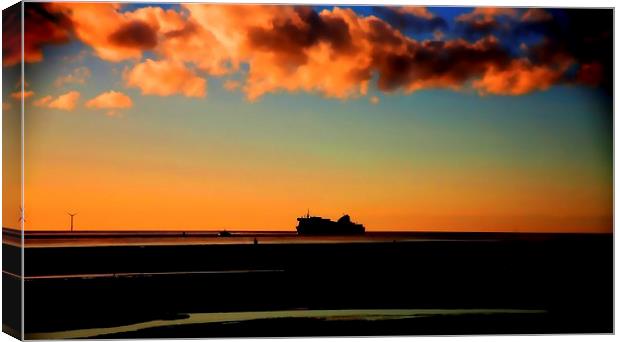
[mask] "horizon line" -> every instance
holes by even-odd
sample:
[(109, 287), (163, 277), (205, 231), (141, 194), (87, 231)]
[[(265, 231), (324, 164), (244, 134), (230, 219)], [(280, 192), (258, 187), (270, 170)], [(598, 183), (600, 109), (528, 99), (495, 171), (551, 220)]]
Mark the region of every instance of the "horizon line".
[[(187, 235), (203, 233), (218, 233), (224, 231), (235, 233), (297, 233), (296, 229), (268, 229), (250, 230), (222, 228), (220, 229), (191, 229), (187, 230), (177, 229), (84, 229), (75, 229), (72, 231), (68, 229), (25, 229), (23, 230), (10, 227), (2, 227), (3, 231), (9, 231), (15, 233), (21, 232), (28, 233), (63, 233), (67, 234), (94, 233), (167, 233), (183, 235)], [(516, 229), (507, 230), (460, 230), (438, 229), (429, 230), (419, 229), (398, 230), (378, 229), (367, 230), (366, 233), (511, 233), (534, 234), (613, 234), (615, 230), (608, 231), (560, 231)]]

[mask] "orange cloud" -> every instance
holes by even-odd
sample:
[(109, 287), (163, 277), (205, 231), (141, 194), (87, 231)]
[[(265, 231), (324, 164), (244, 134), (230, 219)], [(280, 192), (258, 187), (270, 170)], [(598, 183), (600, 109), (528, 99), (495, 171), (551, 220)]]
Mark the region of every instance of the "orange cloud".
[[(335, 9), (331, 11), (322, 11), (318, 16), (319, 24), (311, 24), (314, 16), (306, 11), (307, 9), (297, 11), (289, 20), (276, 20), (277, 26), (249, 30), (246, 50), (252, 51), (249, 57), (250, 67), (245, 88), (248, 99), (253, 100), (267, 93), (283, 90), (290, 92), (302, 91), (319, 93), (327, 97), (343, 99), (365, 95), (370, 74), (368, 69), (372, 66), (371, 50), (366, 37), (367, 22), (359, 18), (351, 9)], [(315, 26), (324, 26), (326, 32), (317, 34)], [(294, 36), (302, 36), (298, 41)]]
[(94, 98), (86, 102), (86, 107), (90, 108), (107, 109), (111, 109), (132, 108), (133, 103), (130, 97), (120, 92), (109, 90), (111, 91), (104, 92), (100, 94)]
[(66, 93), (59, 96), (55, 99), (51, 101), (48, 105), (49, 108), (53, 108), (63, 110), (71, 111), (75, 109), (77, 102), (80, 97), (80, 93), (76, 91), (70, 91)]
[(546, 90), (558, 81), (565, 70), (561, 69), (554, 69), (547, 66), (539, 66), (533, 65), (526, 59), (513, 60), (507, 69), (499, 69), (493, 66), (488, 69), (480, 80), (474, 81), (473, 86), (478, 90), (480, 94), (515, 95), (522, 95), (537, 90)]
[[(361, 75), (371, 62), (369, 56), (362, 51), (354, 54), (356, 41), (351, 35), (351, 24), (356, 25), (355, 29), (361, 38), (363, 34), (357, 15), (351, 10), (336, 9), (318, 14), (308, 7), (244, 5), (240, 6), (184, 4), (189, 13), (189, 20), (186, 28), (162, 43), (166, 57), (193, 63), (210, 74), (219, 75), (236, 71), (240, 63), (248, 63), (249, 71), (243, 88), (249, 100), (254, 100), (269, 92), (286, 91), (293, 92), (297, 91), (316, 92), (329, 97), (343, 98), (360, 96), (367, 87), (366, 75)], [(183, 51), (178, 55), (172, 51)]]
[(124, 76), (127, 86), (139, 88), (144, 95), (152, 95), (167, 96), (177, 94), (181, 94), (188, 97), (205, 97), (207, 85), (205, 79), (198, 76), (191, 70), (182, 63), (168, 60), (154, 61), (150, 59), (146, 59), (143, 63), (136, 64), (133, 68), (125, 71)]
[(78, 101), (80, 97), (80, 93), (76, 91), (70, 91), (55, 98), (49, 95), (42, 98), (34, 102), (34, 105), (40, 107), (50, 108), (68, 111), (73, 111), (76, 107)]
[(182, 28), (165, 33), (158, 50), (166, 59), (195, 64), (200, 69), (217, 76), (228, 74), (237, 71), (240, 63), (249, 59), (252, 53), (246, 42), (250, 28), (268, 28), (277, 19), (282, 19), (291, 16), (294, 11), (290, 6), (233, 5), (213, 4), (184, 4), (182, 5), (188, 16)]
[(67, 75), (60, 76), (55, 80), (54, 85), (57, 87), (61, 87), (66, 84), (84, 84), (89, 77), (90, 79), (91, 73), (89, 68), (83, 66), (81, 67), (75, 68), (72, 72)]
[[(242, 88), (249, 100), (253, 101), (266, 94), (280, 91), (295, 92), (301, 91), (321, 94), (327, 97), (343, 99), (365, 96), (373, 74), (379, 75), (379, 89), (389, 91), (401, 88), (408, 92), (430, 87), (459, 89), (468, 81), (482, 75), (490, 65), (505, 63), (510, 58), (496, 39), (489, 37), (473, 43), (458, 39), (442, 42), (426, 41), (420, 42), (405, 36), (398, 30), (375, 16), (362, 17), (350, 9), (335, 8), (318, 13), (307, 7), (271, 6), (250, 5), (246, 6), (189, 4), (183, 6), (190, 12), (186, 26), (161, 43), (167, 58), (194, 64), (211, 74), (219, 75), (233, 73), (242, 62), (248, 65), (247, 77)], [(476, 10), (477, 15), (489, 16), (493, 13), (513, 13), (507, 10)], [(441, 59), (423, 57), (441, 55)], [(416, 9), (417, 14), (428, 15)]]
[[(22, 96), (22, 92), (21, 91), (17, 91), (10, 94), (10, 97), (16, 100), (21, 100)], [(23, 94), (23, 98), (26, 99), (30, 98), (31, 97), (35, 94), (34, 91), (24, 91)]]
[(74, 32), (79, 39), (93, 48), (96, 55), (105, 60), (116, 62), (129, 59), (137, 59), (141, 58), (143, 51), (154, 48), (157, 43), (157, 27), (153, 27), (151, 22), (141, 20), (140, 16), (134, 15), (130, 12), (124, 13), (120, 11), (122, 4), (112, 3), (54, 3), (50, 4), (51, 11), (69, 17), (72, 23)]
[(130, 97), (120, 92), (111, 90), (100, 94), (94, 98), (86, 102), (86, 107), (90, 108), (103, 109), (108, 109), (105, 115), (112, 116), (119, 116), (120, 114), (119, 109), (131, 108), (134, 105)]
[(242, 84), (238, 81), (232, 80), (226, 80), (223, 85), (224, 88), (229, 91), (234, 91), (238, 89), (241, 85)]
[[(307, 6), (183, 4), (181, 10), (147, 7), (125, 11), (121, 4), (107, 3), (54, 3), (39, 7), (47, 10), (53, 15), (69, 21), (72, 32), (84, 43), (91, 46), (97, 56), (108, 61), (141, 60), (145, 51), (150, 51), (159, 57), (157, 61), (149, 59), (129, 67), (124, 74), (126, 85), (141, 89), (142, 94), (166, 96), (176, 94), (192, 97), (206, 97), (206, 79), (196, 74), (197, 70), (211, 76), (229, 76), (244, 67), (242, 82), (223, 84), (227, 90), (241, 89), (251, 102), (266, 94), (281, 92), (309, 92), (332, 98), (345, 99), (366, 96), (370, 82), (378, 78), (378, 88), (383, 91), (403, 91), (407, 93), (428, 88), (465, 89), (475, 82), (481, 92), (519, 93), (525, 89), (540, 89), (546, 86), (523, 86), (531, 73), (554, 72), (560, 69), (547, 59), (533, 58), (538, 64), (515, 62), (513, 55), (490, 33), (510, 29), (510, 24), (497, 22), (497, 17), (505, 16), (525, 22), (545, 20), (549, 14), (539, 9), (520, 11), (510, 8), (481, 7), (456, 17), (457, 24), (472, 34), (468, 41), (463, 39), (445, 39), (438, 30), (436, 39), (420, 41), (404, 35), (398, 28), (373, 15), (363, 16), (350, 9), (335, 8), (318, 12)], [(445, 20), (435, 16), (425, 7), (396, 7), (392, 12), (428, 21), (439, 20), (432, 25), (445, 26)], [(518, 85), (514, 90), (508, 91), (493, 78), (499, 73), (511, 76), (513, 81), (503, 83)], [(591, 83), (603, 77), (587, 77), (583, 74), (583, 82)], [(534, 46), (523, 53), (530, 55), (542, 51)], [(551, 77), (558, 82), (567, 82), (567, 78)], [(589, 64), (597, 61), (585, 60)]]
[(125, 12), (128, 17), (134, 20), (139, 20), (146, 23), (155, 29), (161, 34), (166, 34), (177, 31), (183, 28), (185, 24), (185, 18), (180, 14), (174, 10), (171, 9), (165, 10), (160, 7), (154, 7), (151, 6), (139, 8), (132, 12)]
[(47, 95), (33, 102), (34, 105), (38, 107), (47, 107), (48, 103), (52, 101), (53, 97), (49, 95)]

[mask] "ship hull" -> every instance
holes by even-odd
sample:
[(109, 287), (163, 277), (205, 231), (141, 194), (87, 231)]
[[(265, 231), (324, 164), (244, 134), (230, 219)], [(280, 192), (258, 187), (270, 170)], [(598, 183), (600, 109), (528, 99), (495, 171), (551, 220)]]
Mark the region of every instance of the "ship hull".
[(335, 222), (330, 220), (317, 218), (300, 218), (298, 226), (296, 228), (299, 235), (355, 235), (364, 234), (365, 230), (364, 226), (360, 224)]

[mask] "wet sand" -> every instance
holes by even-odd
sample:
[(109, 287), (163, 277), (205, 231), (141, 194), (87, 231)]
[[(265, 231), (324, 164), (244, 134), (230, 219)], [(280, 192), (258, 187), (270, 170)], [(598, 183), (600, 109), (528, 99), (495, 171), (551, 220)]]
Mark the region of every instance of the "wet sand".
[[(378, 310), (299, 310), (277, 311), (233, 312), (188, 314), (177, 319), (163, 320), (156, 320), (128, 325), (105, 328), (95, 328), (42, 333), (33, 333), (25, 335), (27, 339), (58, 339), (126, 337), (136, 334), (138, 336), (157, 336), (157, 331), (167, 332), (168, 337), (175, 337), (170, 331), (175, 331), (180, 333), (201, 326), (207, 328), (227, 324), (240, 325), (251, 325), (261, 321), (270, 326), (274, 322), (285, 320), (292, 323), (314, 321), (315, 326), (321, 322), (328, 324), (342, 322), (366, 322), (372, 326), (372, 322), (391, 321), (398, 321), (402, 322), (406, 320), (430, 318), (478, 317), (480, 316), (511, 317), (519, 319), (537, 317), (538, 319), (547, 312), (543, 310), (487, 309), (414, 309)], [(271, 334), (278, 334), (277, 330), (273, 329)], [(264, 335), (258, 332), (258, 336)]]

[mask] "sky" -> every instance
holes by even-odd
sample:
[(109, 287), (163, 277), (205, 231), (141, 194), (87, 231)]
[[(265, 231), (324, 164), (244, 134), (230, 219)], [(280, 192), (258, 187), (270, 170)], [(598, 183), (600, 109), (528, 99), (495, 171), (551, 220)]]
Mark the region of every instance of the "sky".
[[(522, 232), (611, 232), (613, 191), (612, 40), (612, 10), (503, 8), (221, 5), (190, 4), (26, 3), (24, 35), (24, 229), (69, 229), (69, 212), (77, 212), (75, 227), (83, 230), (182, 229), (294, 230), (297, 217), (309, 213), (334, 219), (346, 213), (369, 230), (517, 231)], [(2, 95), (6, 139), (16, 139), (5, 127), (19, 127), (19, 72), (21, 56), (16, 21), (7, 10), (3, 19), (3, 63), (4, 87)], [(19, 201), (5, 201), (3, 226), (17, 226), (21, 215)], [(3, 151), (4, 165), (16, 165), (16, 149)], [(18, 180), (15, 168), (7, 174)]]

